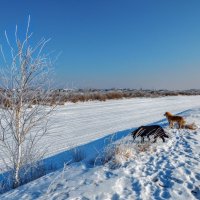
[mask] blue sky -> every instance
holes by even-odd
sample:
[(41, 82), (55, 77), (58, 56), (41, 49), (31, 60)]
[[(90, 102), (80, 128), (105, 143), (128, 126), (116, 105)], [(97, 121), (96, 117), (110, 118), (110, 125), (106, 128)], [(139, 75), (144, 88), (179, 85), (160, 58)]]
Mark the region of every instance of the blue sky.
[(200, 0), (194, 0), (105, 0), (23, 0), (14, 1), (12, 0), (0, 0), (1, 4), (0, 9), (0, 43), (4, 45), (4, 30), (6, 29), (11, 38), (15, 29), (15, 25), (18, 24), (21, 36), (25, 29), (27, 21), (28, 15), (31, 14), (31, 29), (34, 33), (33, 38), (34, 43), (43, 36), (52, 39), (48, 46), (49, 51), (54, 50), (58, 53), (62, 51), (55, 68), (57, 85), (61, 87), (96, 88), (139, 88), (158, 89), (162, 88), (171, 89), (179, 89), (200, 88)]

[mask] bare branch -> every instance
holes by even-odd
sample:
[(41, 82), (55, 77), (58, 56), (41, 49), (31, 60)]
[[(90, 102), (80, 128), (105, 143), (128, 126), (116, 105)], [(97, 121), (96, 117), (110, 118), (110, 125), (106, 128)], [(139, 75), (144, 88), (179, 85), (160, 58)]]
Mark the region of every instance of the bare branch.
[[(49, 101), (50, 95), (50, 75), (52, 64), (48, 54), (43, 53), (44, 48), (50, 39), (46, 40), (43, 38), (32, 48), (29, 41), (33, 33), (29, 34), (30, 20), (30, 16), (29, 16), (24, 40), (20, 40), (18, 36), (18, 27), (15, 28), (15, 45), (12, 45), (5, 30), (5, 37), (11, 53), (11, 58), (7, 61), (1, 45), (0, 47), (2, 56), (6, 66), (0, 69), (0, 117), (0, 159), (4, 162), (7, 169), (12, 169), (13, 173), (13, 187), (18, 187), (23, 181), (22, 174), (27, 173), (29, 169), (25, 166), (33, 166), (45, 153), (42, 148), (38, 148), (38, 144), (42, 138), (48, 134), (48, 123), (49, 117), (57, 105), (47, 107), (43, 105)], [(19, 173), (22, 169), (24, 173)]]

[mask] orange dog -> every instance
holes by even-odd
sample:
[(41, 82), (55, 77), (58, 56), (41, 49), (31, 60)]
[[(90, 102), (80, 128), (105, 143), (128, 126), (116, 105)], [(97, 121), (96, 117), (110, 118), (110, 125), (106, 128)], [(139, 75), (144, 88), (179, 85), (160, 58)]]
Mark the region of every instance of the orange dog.
[(176, 122), (178, 124), (179, 128), (180, 130), (180, 128), (184, 128), (184, 126), (186, 122), (182, 116), (177, 116), (173, 115), (169, 112), (167, 112), (163, 115), (167, 117), (165, 118), (167, 118), (169, 123), (169, 127), (172, 128), (174, 127), (174, 122)]

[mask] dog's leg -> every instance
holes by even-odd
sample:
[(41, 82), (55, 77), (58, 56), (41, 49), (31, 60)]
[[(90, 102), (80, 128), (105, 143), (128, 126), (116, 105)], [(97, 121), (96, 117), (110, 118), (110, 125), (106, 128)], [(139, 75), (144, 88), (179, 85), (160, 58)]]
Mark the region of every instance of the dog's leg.
[(163, 135), (165, 138), (169, 138), (169, 136), (165, 134)]
[(141, 137), (141, 143), (144, 143), (144, 137)]
[(163, 141), (164, 143), (165, 141), (165, 140), (163, 136), (161, 136), (161, 137)]
[(180, 127), (179, 125), (180, 129), (182, 129), (184, 126), (185, 125), (181, 122), (179, 122)]
[(135, 141), (136, 137), (138, 137), (139, 133), (140, 135), (141, 129), (142, 128), (139, 128), (135, 130), (132, 132), (133, 141)]
[(169, 126), (170, 128), (171, 122), (171, 121), (167, 118), (168, 120)]
[(144, 128), (139, 127), (141, 128), (139, 128), (132, 132), (133, 140), (134, 142), (137, 136), (138, 138), (140, 135), (140, 138), (144, 130), (142, 129)]
[(180, 123), (180, 128), (182, 129), (184, 127), (183, 123)]

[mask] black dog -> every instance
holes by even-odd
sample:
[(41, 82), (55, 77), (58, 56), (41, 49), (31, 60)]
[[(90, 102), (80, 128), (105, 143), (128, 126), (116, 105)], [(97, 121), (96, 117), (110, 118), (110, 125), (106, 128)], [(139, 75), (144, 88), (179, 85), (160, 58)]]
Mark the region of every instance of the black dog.
[(144, 137), (147, 137), (150, 141), (150, 136), (154, 135), (154, 139), (153, 143), (156, 142), (156, 141), (158, 137), (162, 139), (163, 141), (164, 142), (165, 142), (165, 138), (169, 138), (166, 134), (162, 127), (158, 125), (151, 125), (149, 126), (142, 126), (132, 132), (133, 140), (135, 140), (135, 138), (140, 136), (141, 138), (141, 142), (144, 142)]

